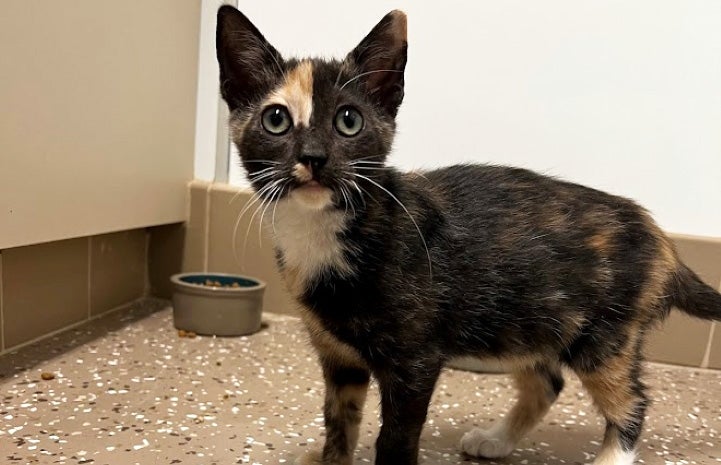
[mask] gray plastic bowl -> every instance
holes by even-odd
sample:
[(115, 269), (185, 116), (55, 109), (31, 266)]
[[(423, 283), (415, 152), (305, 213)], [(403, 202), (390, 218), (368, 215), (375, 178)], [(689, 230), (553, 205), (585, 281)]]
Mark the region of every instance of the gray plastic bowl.
[[(174, 287), (173, 300), (173, 308), (174, 324), (176, 328), (204, 335), (235, 336), (251, 334), (259, 330), (261, 326), (262, 304), (265, 283), (255, 278), (239, 275), (219, 273), (182, 273), (174, 275), (170, 278)], [(221, 286), (209, 286), (205, 284), (206, 280), (217, 281)], [(235, 283), (237, 287), (223, 287)]]

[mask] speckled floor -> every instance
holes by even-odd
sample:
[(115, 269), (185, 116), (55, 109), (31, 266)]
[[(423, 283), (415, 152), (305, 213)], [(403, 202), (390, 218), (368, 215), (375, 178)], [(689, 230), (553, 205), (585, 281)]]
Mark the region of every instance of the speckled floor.
[[(170, 309), (157, 310), (157, 305), (144, 305), (126, 314), (115, 314), (46, 341), (0, 357), (0, 463), (87, 464), (267, 464), (290, 463), (309, 447), (320, 447), (323, 434), (321, 408), (323, 386), (317, 365), (299, 321), (290, 317), (266, 315), (266, 327), (254, 336), (237, 338), (180, 338), (173, 328)], [(640, 464), (721, 464), (721, 372), (650, 364), (647, 372), (654, 400), (640, 447)], [(497, 463), (470, 460), (459, 455), (457, 443), (466, 429), (495, 421), (509, 407), (513, 394), (508, 377), (447, 370), (440, 381), (422, 438), (422, 464)], [(591, 461), (602, 437), (603, 425), (573, 376), (568, 376), (567, 388), (540, 427), (507, 459), (498, 463), (533, 465), (552, 464), (582, 464)], [(378, 396), (373, 388), (367, 404), (356, 463), (372, 463), (374, 438), (378, 428)], [(55, 379), (41, 380), (41, 374), (53, 374)]]

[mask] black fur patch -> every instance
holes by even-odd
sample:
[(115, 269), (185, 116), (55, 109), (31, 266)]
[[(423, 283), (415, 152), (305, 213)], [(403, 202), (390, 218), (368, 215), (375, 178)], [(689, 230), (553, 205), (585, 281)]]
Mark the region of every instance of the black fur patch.
[(368, 383), (370, 378), (370, 373), (363, 369), (348, 367), (338, 367), (332, 366), (331, 371), (329, 374), (331, 382), (338, 386), (355, 385), (363, 385)]

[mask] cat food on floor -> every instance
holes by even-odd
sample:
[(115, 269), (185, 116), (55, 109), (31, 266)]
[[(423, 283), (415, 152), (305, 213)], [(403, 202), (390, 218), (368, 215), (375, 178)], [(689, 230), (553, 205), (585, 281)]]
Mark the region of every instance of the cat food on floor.
[(198, 335), (196, 333), (192, 331), (187, 331), (179, 328), (178, 333), (178, 337), (183, 338), (194, 338)]

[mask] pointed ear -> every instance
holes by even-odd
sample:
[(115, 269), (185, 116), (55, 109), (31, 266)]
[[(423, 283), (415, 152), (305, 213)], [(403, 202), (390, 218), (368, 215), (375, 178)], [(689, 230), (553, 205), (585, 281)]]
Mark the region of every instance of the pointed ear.
[(358, 76), (358, 80), (366, 92), (371, 98), (391, 115), (395, 116), (404, 96), (404, 73), (407, 57), (407, 21), (405, 13), (399, 10), (394, 10), (386, 15), (346, 58), (346, 64), (357, 73), (352, 79)]
[(231, 111), (239, 107), (245, 107), (267, 94), (275, 83), (283, 74), (283, 58), (265, 39), (255, 26), (242, 13), (232, 6), (224, 5), (219, 8), (217, 16), (216, 45), (217, 57), (220, 67), (220, 82), (221, 94), (228, 104)]

